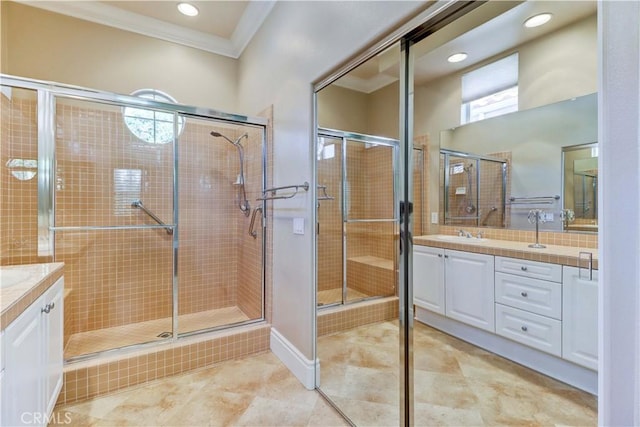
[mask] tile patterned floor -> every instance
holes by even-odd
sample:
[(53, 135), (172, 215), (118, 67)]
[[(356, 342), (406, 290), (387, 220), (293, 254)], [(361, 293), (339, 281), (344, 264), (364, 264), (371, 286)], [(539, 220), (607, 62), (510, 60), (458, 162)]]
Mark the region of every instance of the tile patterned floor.
[[(597, 422), (597, 402), (595, 397), (426, 326), (416, 321), (414, 332), (414, 374), (415, 426), (471, 426), (520, 425), (535, 426), (550, 425), (595, 426)], [(398, 335), (397, 322), (383, 322), (321, 337), (318, 344), (321, 371), (321, 388), (357, 426), (379, 426), (398, 425)]]
[[(75, 356), (92, 353), (134, 344), (150, 342), (165, 339), (157, 336), (161, 333), (173, 330), (171, 318), (163, 318), (154, 320), (74, 334), (70, 338), (65, 349), (64, 355), (65, 359)], [(223, 308), (182, 315), (178, 317), (179, 332), (184, 333), (250, 320), (237, 306)]]
[(240, 360), (227, 362), (191, 373), (154, 381), (143, 385), (81, 403), (57, 407), (53, 419), (65, 421), (65, 425), (74, 426), (299, 426), (349, 426), (342, 418), (316, 391), (307, 391), (279, 360), (270, 352)]

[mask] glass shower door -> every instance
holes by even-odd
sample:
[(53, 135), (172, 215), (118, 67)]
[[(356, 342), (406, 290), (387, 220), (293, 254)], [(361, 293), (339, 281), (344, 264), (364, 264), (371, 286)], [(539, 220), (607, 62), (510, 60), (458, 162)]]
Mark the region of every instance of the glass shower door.
[(344, 191), (344, 210), (345, 254), (346, 272), (345, 303), (376, 297), (395, 296), (397, 287), (397, 254), (398, 222), (394, 215), (396, 203), (395, 175), (397, 158), (397, 143), (363, 136), (356, 138), (347, 138), (344, 153), (345, 162)]
[(264, 317), (264, 295), (263, 290), (264, 270), (263, 261), (264, 253), (263, 202), (256, 200), (262, 197), (265, 175), (264, 128), (200, 118), (188, 117), (178, 142), (178, 168), (179, 182), (178, 211), (179, 242), (178, 275), (179, 280), (177, 324), (180, 335), (259, 320)]
[(93, 353), (172, 337), (173, 241), (174, 204), (173, 199), (174, 165), (174, 114), (169, 112), (56, 97), (55, 102), (55, 136), (53, 181), (55, 205), (53, 229), (55, 237), (55, 260), (65, 262), (65, 288), (68, 295), (65, 301), (65, 360)]
[(344, 265), (343, 252), (343, 203), (342, 190), (343, 160), (342, 156), (343, 138), (322, 135), (318, 138), (317, 161), (318, 201), (317, 210), (317, 268), (318, 282), (317, 305), (322, 306), (340, 304), (343, 300)]

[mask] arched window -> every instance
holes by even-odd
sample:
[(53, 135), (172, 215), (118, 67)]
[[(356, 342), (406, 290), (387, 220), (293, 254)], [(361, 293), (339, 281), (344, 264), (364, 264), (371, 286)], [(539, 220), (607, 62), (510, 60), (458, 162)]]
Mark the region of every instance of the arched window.
[[(155, 144), (163, 144), (171, 142), (174, 138), (174, 113), (157, 111), (138, 107), (124, 107), (123, 110), (124, 121), (129, 130), (138, 138), (148, 143)], [(141, 89), (132, 93), (132, 95), (148, 99), (164, 102), (173, 103), (177, 102), (174, 98), (167, 94), (154, 89)], [(183, 117), (178, 117), (178, 135), (182, 132), (185, 120)]]

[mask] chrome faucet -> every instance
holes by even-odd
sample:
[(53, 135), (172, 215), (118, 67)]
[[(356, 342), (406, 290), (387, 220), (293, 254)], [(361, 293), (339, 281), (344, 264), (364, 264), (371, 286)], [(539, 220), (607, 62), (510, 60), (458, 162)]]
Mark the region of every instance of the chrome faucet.
[(458, 236), (463, 237), (471, 238), (472, 236), (473, 235), (469, 232), (467, 232), (462, 229), (461, 228), (458, 232)]

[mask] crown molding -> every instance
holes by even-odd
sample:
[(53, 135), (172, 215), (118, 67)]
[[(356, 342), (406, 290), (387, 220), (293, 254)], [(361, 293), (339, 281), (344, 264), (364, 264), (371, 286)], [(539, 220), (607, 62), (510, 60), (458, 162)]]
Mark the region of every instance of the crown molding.
[(398, 78), (384, 74), (379, 74), (370, 79), (364, 79), (348, 75), (346, 75), (332, 83), (337, 86), (369, 94), (378, 90), (398, 80)]
[(212, 53), (237, 59), (261, 25), (275, 4), (275, 0), (250, 2), (239, 22), (231, 38), (227, 39), (131, 12), (96, 1), (51, 1), (13, 0), (18, 3), (108, 26), (175, 43), (202, 50)]

